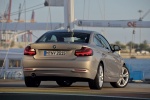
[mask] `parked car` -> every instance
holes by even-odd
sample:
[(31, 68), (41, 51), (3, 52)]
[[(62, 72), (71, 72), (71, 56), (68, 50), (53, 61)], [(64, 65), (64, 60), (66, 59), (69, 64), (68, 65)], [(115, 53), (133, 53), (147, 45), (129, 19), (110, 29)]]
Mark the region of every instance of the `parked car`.
[(137, 51), (136, 54), (139, 55), (141, 54), (140, 51)]
[(149, 51), (142, 50), (141, 53), (141, 54), (145, 55), (149, 55)]
[(31, 44), (26, 47), (24, 51), (23, 66), (24, 75), (25, 79), (25, 83), (27, 87), (37, 87), (40, 85), (41, 81), (56, 81), (56, 83), (60, 86), (62, 86), (67, 87), (72, 85), (72, 83), (80, 81), (84, 82), (88, 82), (90, 89), (101, 89), (103, 85), (104, 82), (110, 82), (111, 85), (116, 88), (121, 88), (125, 87), (128, 83), (129, 77), (129, 72), (126, 66), (126, 65), (121, 57), (116, 51), (120, 51), (120, 47), (114, 44), (113, 48), (112, 48), (107, 40), (99, 33), (94, 31), (80, 30), (75, 30), (71, 31), (65, 30), (54, 30), (56, 31), (51, 31), (47, 32), (39, 38), (36, 42)]

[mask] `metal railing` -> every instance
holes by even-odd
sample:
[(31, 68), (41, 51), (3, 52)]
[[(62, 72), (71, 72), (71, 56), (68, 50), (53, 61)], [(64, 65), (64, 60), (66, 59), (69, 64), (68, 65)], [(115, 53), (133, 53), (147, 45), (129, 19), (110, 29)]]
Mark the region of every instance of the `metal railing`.
[(0, 79), (15, 79), (22, 80), (24, 78), (23, 73), (22, 71), (4, 71), (4, 72), (0, 74)]

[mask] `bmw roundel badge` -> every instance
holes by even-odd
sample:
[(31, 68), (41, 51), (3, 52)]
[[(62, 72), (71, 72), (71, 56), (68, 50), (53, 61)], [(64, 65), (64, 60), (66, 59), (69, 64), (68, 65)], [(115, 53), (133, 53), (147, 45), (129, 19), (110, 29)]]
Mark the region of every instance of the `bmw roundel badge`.
[(56, 49), (56, 45), (53, 45), (53, 49)]

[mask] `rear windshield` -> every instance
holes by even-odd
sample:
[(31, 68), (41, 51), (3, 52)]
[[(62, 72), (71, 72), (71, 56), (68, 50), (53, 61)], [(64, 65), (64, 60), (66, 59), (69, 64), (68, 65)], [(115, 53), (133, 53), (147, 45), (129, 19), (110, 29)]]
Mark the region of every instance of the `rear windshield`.
[(59, 32), (54, 33), (50, 32), (48, 33), (46, 33), (39, 38), (36, 42), (37, 43), (42, 43), (57, 42), (66, 42), (81, 43), (88, 43), (89, 41), (90, 34), (88, 33), (81, 33), (73, 32), (75, 33), (71, 32), (62, 33), (64, 32), (57, 33)]

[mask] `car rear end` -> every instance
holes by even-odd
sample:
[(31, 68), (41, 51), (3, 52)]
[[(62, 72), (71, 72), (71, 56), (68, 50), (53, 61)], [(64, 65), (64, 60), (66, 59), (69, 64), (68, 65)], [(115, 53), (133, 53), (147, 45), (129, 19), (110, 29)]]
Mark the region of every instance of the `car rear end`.
[(51, 32), (45, 34), (34, 43), (26, 47), (24, 51), (23, 65), (24, 75), (26, 77), (36, 77), (40, 79), (41, 80), (56, 80), (62, 78), (68, 78), (75, 81), (85, 81), (89, 79), (94, 79), (96, 71), (93, 66), (97, 66), (97, 62), (95, 62), (93, 54), (93, 50), (89, 45), (89, 43), (90, 33), (74, 32)]

